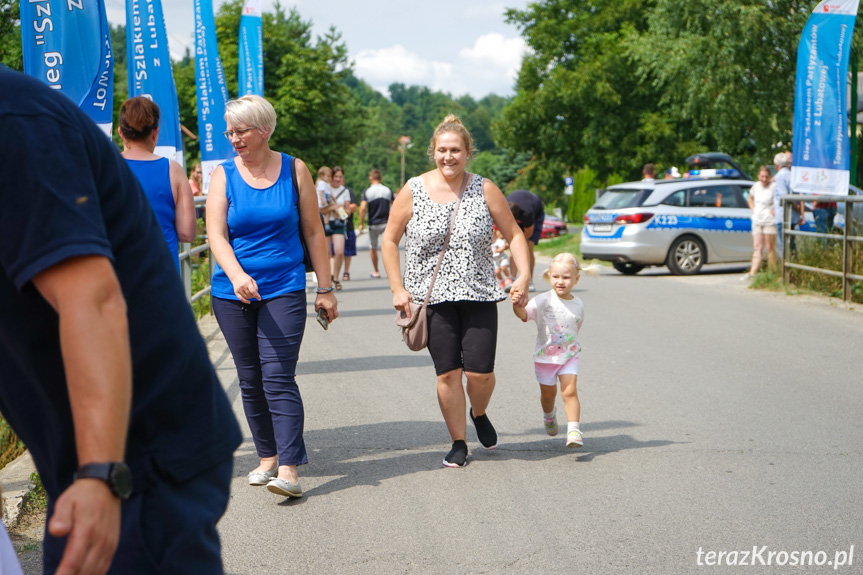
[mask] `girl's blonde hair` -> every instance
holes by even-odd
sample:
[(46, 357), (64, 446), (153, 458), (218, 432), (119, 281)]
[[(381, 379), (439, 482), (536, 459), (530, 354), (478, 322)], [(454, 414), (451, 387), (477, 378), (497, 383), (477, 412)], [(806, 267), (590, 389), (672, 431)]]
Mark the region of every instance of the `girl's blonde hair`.
[(550, 266), (555, 264), (567, 266), (573, 269), (576, 273), (583, 272), (592, 276), (596, 276), (601, 268), (600, 264), (592, 263), (585, 267), (582, 267), (580, 263), (574, 255), (565, 252), (556, 255), (547, 269), (542, 274), (543, 279), (549, 280)]
[(470, 133), (465, 127), (459, 117), (453, 114), (449, 114), (444, 119), (435, 129), (431, 138), (427, 153), (430, 160), (434, 161), (434, 151), (436, 146), (437, 138), (444, 133), (453, 133), (461, 138), (467, 152), (468, 158), (473, 158), (476, 152), (473, 139)]

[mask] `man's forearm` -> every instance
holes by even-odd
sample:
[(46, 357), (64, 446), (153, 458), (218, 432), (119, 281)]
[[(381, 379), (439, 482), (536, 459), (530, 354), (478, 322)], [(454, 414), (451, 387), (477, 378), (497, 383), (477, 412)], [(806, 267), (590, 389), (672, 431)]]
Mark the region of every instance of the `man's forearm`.
[(61, 315), (60, 327), (61, 343), (74, 424), (79, 465), (89, 462), (122, 461), (124, 456), (131, 401), (131, 363), (126, 310), (121, 294), (113, 298), (94, 305), (89, 309), (83, 309)]
[(100, 256), (87, 256), (66, 261), (37, 275), (33, 280), (38, 290), (58, 314), (61, 346), (74, 425), (78, 464), (90, 462), (122, 461), (124, 456), (132, 392), (131, 357), (126, 305), (119, 282), (108, 259)]

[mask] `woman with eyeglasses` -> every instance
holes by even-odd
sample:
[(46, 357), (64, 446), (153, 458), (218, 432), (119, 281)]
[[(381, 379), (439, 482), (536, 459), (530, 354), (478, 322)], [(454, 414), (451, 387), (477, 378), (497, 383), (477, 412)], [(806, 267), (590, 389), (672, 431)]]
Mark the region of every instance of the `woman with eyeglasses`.
[(124, 149), (122, 154), (141, 185), (153, 209), (179, 272), (179, 242), (192, 242), (196, 234), (195, 208), (191, 190), (183, 168), (175, 161), (158, 156), (154, 152), (158, 140), (160, 112), (159, 107), (149, 99), (139, 96), (127, 100), (121, 105), (118, 130)]
[(286, 497), (302, 497), (297, 467), (308, 462), (303, 436), (304, 408), (294, 373), (306, 320), (306, 278), (300, 234), (305, 241), (318, 281), (315, 311), (324, 310), (331, 323), (338, 317), (336, 298), (330, 281), (329, 255), (319, 213), (315, 184), (304, 161), (270, 149), (269, 141), (276, 127), (276, 113), (271, 104), (259, 96), (249, 95), (226, 103), (226, 135), (237, 154), (216, 168), (210, 181), (206, 209), (206, 221), (211, 250), (216, 262), (211, 286), (214, 312), (237, 367), (244, 409), (260, 462), (248, 475), (249, 485), (266, 485), (269, 491)]

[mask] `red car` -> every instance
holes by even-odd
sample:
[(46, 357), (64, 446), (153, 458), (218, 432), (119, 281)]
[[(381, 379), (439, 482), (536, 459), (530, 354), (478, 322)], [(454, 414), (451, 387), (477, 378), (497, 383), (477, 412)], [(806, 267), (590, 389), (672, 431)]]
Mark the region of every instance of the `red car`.
[(544, 220), (541, 234), (541, 238), (551, 238), (567, 234), (568, 232), (566, 223), (555, 217), (546, 215)]

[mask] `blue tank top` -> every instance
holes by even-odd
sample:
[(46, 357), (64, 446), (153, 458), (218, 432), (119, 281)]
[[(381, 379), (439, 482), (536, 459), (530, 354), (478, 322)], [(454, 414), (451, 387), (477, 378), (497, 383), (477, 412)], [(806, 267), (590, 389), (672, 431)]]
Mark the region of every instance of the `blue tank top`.
[(170, 178), (170, 161), (166, 157), (155, 160), (126, 160), (130, 168), (137, 178), (154, 211), (163, 234), (172, 254), (178, 273), (180, 269), (178, 254), (178, 239), (175, 224), (175, 203)]
[[(248, 185), (242, 178), (233, 159), (227, 160), (221, 164), (225, 172), (226, 184), (228, 240), (242, 269), (256, 281), (261, 299), (268, 299), (305, 289), (305, 269), (303, 263), (303, 254), (299, 236), (299, 215), (293, 190), (291, 166), (291, 156), (282, 153), (282, 164), (279, 177), (273, 185), (264, 189), (257, 189)], [(216, 262), (212, 282), (212, 296), (236, 300), (232, 284), (220, 266)]]

